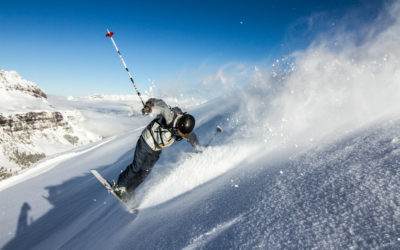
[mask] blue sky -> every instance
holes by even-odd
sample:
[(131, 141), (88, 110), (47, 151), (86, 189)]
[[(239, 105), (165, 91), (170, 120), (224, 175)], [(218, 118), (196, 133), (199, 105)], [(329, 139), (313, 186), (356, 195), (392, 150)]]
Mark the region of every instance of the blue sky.
[[(169, 84), (179, 78), (184, 78), (189, 83), (200, 82), (203, 77), (217, 71), (221, 66), (232, 62), (259, 65), (268, 65), (275, 59), (292, 51), (306, 47), (318, 32), (328, 30), (336, 21), (351, 16), (347, 19), (354, 23), (354, 28), (361, 23), (375, 18), (383, 1), (365, 0), (322, 0), (290, 1), (280, 0), (258, 1), (245, 0), (239, 1), (166, 1), (39, 1), (0, 0), (0, 22), (2, 30), (0, 37), (0, 70), (15, 70), (26, 79), (35, 82), (48, 94), (82, 96), (94, 93), (117, 94), (134, 94), (134, 91), (110, 40), (105, 37), (107, 27), (115, 33), (114, 38), (138, 86), (142, 91), (147, 89), (151, 80), (157, 85)], [(315, 20), (310, 28), (310, 18)]]

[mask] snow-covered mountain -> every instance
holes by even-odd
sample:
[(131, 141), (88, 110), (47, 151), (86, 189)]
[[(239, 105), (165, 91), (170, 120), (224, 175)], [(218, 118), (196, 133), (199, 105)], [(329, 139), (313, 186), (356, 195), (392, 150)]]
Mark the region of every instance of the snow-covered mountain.
[(57, 109), (49, 103), (47, 96), (37, 85), (24, 79), (14, 71), (6, 71), (0, 70), (0, 140), (1, 144), (0, 153), (0, 179), (5, 178), (18, 173), (21, 169), (28, 168), (33, 164), (49, 155), (65, 151), (77, 146), (81, 146), (102, 139), (100, 135), (83, 128), (80, 124), (84, 118), (79, 111), (71, 109)]
[(19, 112), (24, 113), (31, 111), (52, 110), (47, 101), (47, 95), (34, 83), (28, 81), (22, 78), (17, 72), (13, 71), (8, 71), (0, 70), (0, 79), (1, 109), (1, 113), (6, 114)]

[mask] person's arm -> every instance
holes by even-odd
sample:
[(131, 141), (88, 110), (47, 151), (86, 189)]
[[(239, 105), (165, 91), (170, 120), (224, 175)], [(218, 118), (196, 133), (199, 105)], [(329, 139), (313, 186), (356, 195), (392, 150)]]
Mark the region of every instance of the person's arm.
[(145, 104), (145, 106), (142, 110), (142, 112), (145, 116), (146, 115), (150, 113), (155, 109), (164, 117), (167, 123), (167, 124), (171, 123), (174, 117), (174, 113), (172, 112), (170, 108), (162, 99), (150, 98)]
[(189, 134), (187, 138), (186, 138), (191, 145), (195, 151), (197, 153), (201, 153), (203, 151), (203, 147), (202, 146), (198, 140), (198, 139), (195, 133), (193, 132)]

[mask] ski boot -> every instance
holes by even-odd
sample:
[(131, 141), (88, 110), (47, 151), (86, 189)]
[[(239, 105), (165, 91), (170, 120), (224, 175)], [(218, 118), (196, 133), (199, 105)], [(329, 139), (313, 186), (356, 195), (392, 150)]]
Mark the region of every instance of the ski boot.
[(114, 193), (122, 200), (126, 200), (123, 198), (125, 198), (127, 191), (126, 192), (126, 187), (121, 186), (123, 187), (118, 186), (118, 184), (113, 180), (111, 185)]

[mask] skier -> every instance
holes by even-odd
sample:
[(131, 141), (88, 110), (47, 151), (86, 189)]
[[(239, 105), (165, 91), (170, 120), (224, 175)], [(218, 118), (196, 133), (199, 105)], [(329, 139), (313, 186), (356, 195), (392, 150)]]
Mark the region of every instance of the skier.
[(117, 183), (113, 182), (113, 190), (123, 200), (129, 200), (133, 195), (134, 190), (140, 185), (149, 174), (159, 158), (163, 147), (168, 147), (175, 141), (179, 141), (186, 138), (196, 152), (202, 152), (202, 147), (197, 138), (196, 134), (192, 132), (195, 125), (195, 118), (189, 114), (185, 113), (178, 107), (170, 108), (162, 99), (151, 98), (146, 102), (142, 112), (143, 115), (147, 115), (158, 109), (159, 113), (155, 119), (151, 121), (143, 131), (136, 145), (133, 162), (129, 165), (126, 168), (119, 176)]

